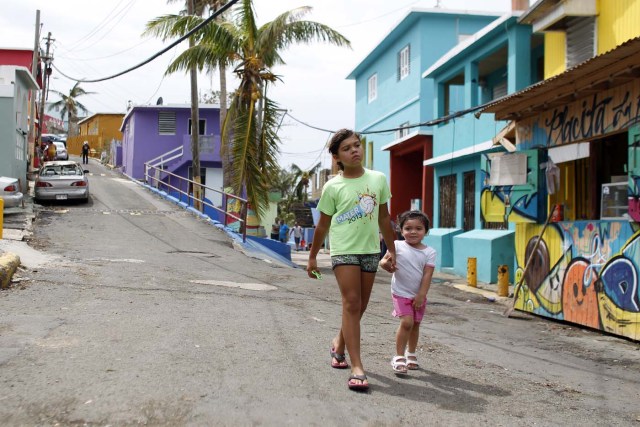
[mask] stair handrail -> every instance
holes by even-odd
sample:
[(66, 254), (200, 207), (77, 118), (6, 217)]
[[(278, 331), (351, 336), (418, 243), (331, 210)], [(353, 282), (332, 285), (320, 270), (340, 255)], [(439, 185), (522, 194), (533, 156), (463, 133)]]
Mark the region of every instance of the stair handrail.
[[(163, 170), (165, 165), (170, 161), (182, 157), (184, 152), (182, 144), (179, 146), (152, 159), (145, 163), (145, 175), (149, 175), (149, 167), (152, 166)], [(156, 170), (156, 177), (158, 174), (158, 170)], [(170, 156), (166, 158), (165, 156)]]
[(148, 161), (147, 164), (156, 167), (164, 166), (168, 162), (175, 159), (179, 158), (183, 156), (184, 149), (182, 144), (174, 149), (160, 155), (155, 158)]
[[(219, 212), (223, 213), (225, 217), (224, 225), (226, 226), (229, 218), (236, 220), (241, 224), (240, 230), (242, 235), (242, 241), (246, 243), (247, 225), (248, 200), (230, 193), (214, 188), (210, 187), (154, 166), (149, 163), (145, 163), (145, 182), (150, 185), (156, 188), (164, 187), (175, 191), (185, 196), (192, 201), (195, 207), (197, 203), (200, 207), (199, 211), (204, 213), (204, 206), (208, 206)], [(223, 201), (223, 207), (219, 208), (203, 200), (207, 189), (222, 195)], [(229, 198), (242, 204), (238, 216), (227, 210)], [(182, 190), (182, 183), (190, 184), (192, 188), (199, 187), (202, 198), (198, 198), (188, 191)], [(171, 178), (178, 179), (178, 188), (171, 183)], [(160, 177), (162, 173), (169, 179), (165, 183)]]

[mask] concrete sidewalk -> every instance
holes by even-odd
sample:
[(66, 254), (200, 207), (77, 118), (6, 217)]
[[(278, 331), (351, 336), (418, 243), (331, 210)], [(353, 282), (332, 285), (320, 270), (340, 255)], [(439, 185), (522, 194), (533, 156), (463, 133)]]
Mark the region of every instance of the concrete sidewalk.
[(8, 287), (18, 267), (22, 264), (20, 250), (21, 247), (26, 247), (24, 240), (30, 236), (34, 218), (35, 218), (33, 202), (32, 192), (34, 181), (29, 181), (27, 191), (23, 193), (23, 206), (4, 209), (2, 213), (3, 217), (2, 239), (0, 239), (0, 288), (4, 289)]
[[(434, 282), (455, 287), (455, 288), (463, 291), (480, 295), (491, 301), (507, 305), (511, 304), (511, 298), (507, 297), (498, 296), (496, 284), (477, 283), (476, 287), (469, 286), (466, 281), (466, 278), (450, 274), (435, 272), (433, 276)], [(318, 267), (322, 270), (324, 275), (331, 271), (331, 260), (329, 252), (323, 249), (317, 255)], [(303, 268), (306, 268), (309, 252), (307, 251), (298, 251), (292, 250), (291, 255), (292, 261)], [(511, 296), (513, 289), (513, 285), (510, 285), (509, 292)]]

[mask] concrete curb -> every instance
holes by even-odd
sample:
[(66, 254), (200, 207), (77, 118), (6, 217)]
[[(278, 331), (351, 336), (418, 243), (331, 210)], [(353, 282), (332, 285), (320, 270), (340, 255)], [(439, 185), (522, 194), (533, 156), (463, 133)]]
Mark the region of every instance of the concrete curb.
[(8, 252), (0, 254), (0, 289), (6, 289), (9, 285), (13, 275), (20, 264), (20, 258), (15, 254)]

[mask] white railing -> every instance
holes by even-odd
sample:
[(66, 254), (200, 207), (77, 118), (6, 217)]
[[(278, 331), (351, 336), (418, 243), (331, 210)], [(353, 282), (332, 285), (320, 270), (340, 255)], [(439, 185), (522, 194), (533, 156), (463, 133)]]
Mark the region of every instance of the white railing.
[(183, 147), (182, 145), (161, 155), (145, 163), (145, 175), (149, 175), (149, 170), (151, 167), (155, 169), (156, 177), (155, 183), (158, 183), (157, 179), (159, 175), (159, 171), (164, 169), (164, 167), (167, 163), (171, 161), (182, 157), (184, 153)]

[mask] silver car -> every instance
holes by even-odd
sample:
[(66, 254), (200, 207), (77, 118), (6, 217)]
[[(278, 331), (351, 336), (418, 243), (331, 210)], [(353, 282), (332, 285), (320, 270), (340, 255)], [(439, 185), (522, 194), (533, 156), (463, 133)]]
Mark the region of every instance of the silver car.
[(89, 198), (89, 182), (87, 176), (88, 170), (83, 170), (79, 163), (72, 161), (52, 161), (50, 162), (45, 162), (39, 171), (38, 177), (35, 183), (35, 197), (36, 201), (49, 200), (62, 200), (75, 199), (84, 202), (88, 202)]
[(2, 176), (0, 179), (0, 198), (3, 199), (5, 208), (10, 207), (15, 207), (19, 206), (22, 202), (23, 198), (23, 194), (19, 190), (19, 184), (18, 180), (14, 178), (6, 177)]

